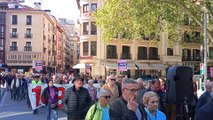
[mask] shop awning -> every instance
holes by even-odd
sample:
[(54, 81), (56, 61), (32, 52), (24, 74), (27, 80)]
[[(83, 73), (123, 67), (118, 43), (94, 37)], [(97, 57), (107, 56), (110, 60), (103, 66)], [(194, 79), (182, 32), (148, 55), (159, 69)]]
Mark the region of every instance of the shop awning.
[(166, 66), (162, 64), (150, 64), (151, 67), (155, 70), (165, 70), (166, 68)]
[(76, 69), (84, 69), (85, 68), (85, 64), (84, 63), (80, 63), (75, 65), (71, 68)]
[[(112, 62), (106, 62), (104, 63), (106, 67), (106, 68), (115, 69), (119, 68), (118, 67), (118, 63)], [(133, 63), (127, 63), (127, 69), (137, 69)]]

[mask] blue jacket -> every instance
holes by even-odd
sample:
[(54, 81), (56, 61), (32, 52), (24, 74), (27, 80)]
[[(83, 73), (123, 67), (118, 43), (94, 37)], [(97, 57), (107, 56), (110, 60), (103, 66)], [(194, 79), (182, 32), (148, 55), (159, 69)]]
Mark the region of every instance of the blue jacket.
[(164, 113), (158, 110), (156, 112), (156, 117), (151, 114), (148, 109), (145, 108), (145, 109), (147, 113), (147, 120), (166, 120), (166, 117)]

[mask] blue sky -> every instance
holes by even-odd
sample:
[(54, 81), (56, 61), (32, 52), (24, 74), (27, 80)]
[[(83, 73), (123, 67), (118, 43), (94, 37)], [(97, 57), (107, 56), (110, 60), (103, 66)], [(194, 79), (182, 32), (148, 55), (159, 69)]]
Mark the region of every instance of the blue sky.
[(34, 7), (34, 2), (41, 2), (42, 10), (48, 9), (51, 10), (51, 14), (55, 16), (57, 18), (75, 19), (79, 18), (79, 12), (77, 7), (76, 0), (25, 0), (24, 6), (25, 5), (27, 5), (31, 7)]

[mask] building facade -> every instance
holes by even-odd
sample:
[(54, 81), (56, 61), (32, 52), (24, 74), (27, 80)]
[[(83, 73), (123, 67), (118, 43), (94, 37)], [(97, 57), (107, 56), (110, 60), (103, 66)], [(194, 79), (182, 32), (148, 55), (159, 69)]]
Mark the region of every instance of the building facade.
[[(141, 40), (133, 40), (131, 41), (123, 40), (121, 35), (115, 38), (109, 42), (104, 42), (101, 38), (100, 30), (96, 28), (95, 21), (92, 16), (93, 11), (100, 7), (104, 6), (104, 1), (100, 0), (76, 0), (78, 6), (80, 11), (80, 56), (79, 63), (73, 68), (78, 68), (83, 72), (87, 72), (87, 67), (78, 67), (81, 65), (90, 65), (91, 68), (89, 72), (93, 76), (100, 75), (105, 76), (111, 73), (122, 74), (128, 75), (129, 77), (133, 77), (138, 76), (139, 72), (143, 75), (149, 75), (157, 77), (165, 77), (166, 73), (166, 69), (170, 66), (175, 65), (180, 65), (189, 66), (193, 68), (195, 74), (199, 74), (199, 66), (202, 61), (202, 43), (202, 39), (203, 29), (197, 25), (191, 20), (187, 18), (184, 22), (185, 26), (182, 27), (182, 31), (183, 35), (179, 39), (183, 44), (172, 46), (169, 43), (169, 36), (163, 32), (157, 34), (158, 37), (153, 43), (151, 35), (141, 37)], [(118, 70), (118, 64), (119, 60), (123, 60), (127, 61), (127, 71), (122, 72)], [(213, 49), (211, 43), (208, 48), (209, 52), (208, 63), (208, 67), (212, 67)]]

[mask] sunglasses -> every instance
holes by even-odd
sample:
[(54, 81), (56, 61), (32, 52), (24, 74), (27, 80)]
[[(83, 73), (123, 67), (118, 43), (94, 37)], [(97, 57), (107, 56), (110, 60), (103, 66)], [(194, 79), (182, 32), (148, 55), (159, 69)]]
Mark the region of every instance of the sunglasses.
[(153, 103), (157, 103), (158, 105), (159, 101), (152, 101), (149, 103), (155, 104)]
[(100, 96), (103, 97), (106, 99), (110, 99), (110, 96)]
[(109, 79), (112, 81), (116, 81), (116, 79)]

